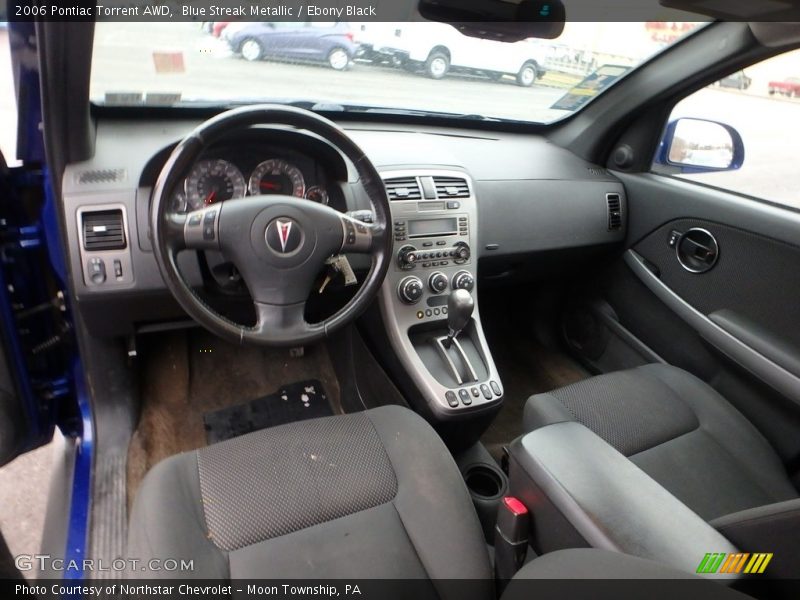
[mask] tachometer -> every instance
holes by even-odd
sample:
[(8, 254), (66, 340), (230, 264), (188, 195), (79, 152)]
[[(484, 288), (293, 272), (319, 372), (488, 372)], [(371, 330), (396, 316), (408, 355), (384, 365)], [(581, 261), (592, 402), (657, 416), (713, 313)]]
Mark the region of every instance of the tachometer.
[(249, 182), (249, 191), (251, 195), (269, 195), (273, 194), (290, 195), (303, 198), (305, 193), (305, 181), (302, 173), (298, 167), (282, 159), (269, 159), (259, 164), (251, 174)]
[(244, 177), (237, 167), (227, 161), (220, 159), (200, 160), (195, 164), (185, 182), (186, 199), (189, 210), (196, 210), (205, 206), (233, 198), (240, 198), (245, 196), (246, 190), (246, 183)]
[(306, 190), (305, 197), (306, 199), (323, 204), (328, 204), (328, 195), (325, 189), (319, 186), (312, 186)]

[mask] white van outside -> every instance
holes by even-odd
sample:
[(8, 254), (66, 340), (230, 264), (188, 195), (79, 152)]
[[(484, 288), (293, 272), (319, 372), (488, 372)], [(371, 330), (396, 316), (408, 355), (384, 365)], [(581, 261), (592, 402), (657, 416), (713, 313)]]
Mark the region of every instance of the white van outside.
[(514, 77), (519, 85), (529, 87), (545, 74), (545, 61), (548, 49), (541, 41), (532, 39), (509, 43), (465, 36), (451, 25), (430, 22), (422, 23), (409, 23), (395, 24), (388, 28), (379, 23), (363, 23), (357, 40), (362, 44), (362, 57), (377, 62), (390, 62), (414, 72), (421, 72), (434, 79), (441, 79), (451, 72), (468, 72), (482, 75), (498, 80), (507, 75)]

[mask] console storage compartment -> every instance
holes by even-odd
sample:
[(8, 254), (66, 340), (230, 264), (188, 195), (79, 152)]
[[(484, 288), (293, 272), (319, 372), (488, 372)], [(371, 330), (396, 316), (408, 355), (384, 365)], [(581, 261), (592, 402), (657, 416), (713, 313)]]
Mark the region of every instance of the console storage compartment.
[(522, 500), (531, 512), (531, 544), (539, 554), (565, 548), (586, 546), (614, 550), (654, 560), (694, 574), (706, 553), (736, 553), (736, 547), (695, 513), (624, 456), (587, 428), (576, 422), (562, 422), (540, 428), (515, 440), (510, 449), (510, 494)]

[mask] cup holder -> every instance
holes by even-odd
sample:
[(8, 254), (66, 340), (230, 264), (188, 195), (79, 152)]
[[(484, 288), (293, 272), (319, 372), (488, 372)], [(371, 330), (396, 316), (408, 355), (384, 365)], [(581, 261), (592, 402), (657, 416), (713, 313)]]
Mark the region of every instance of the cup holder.
[(505, 494), (507, 486), (507, 479), (505, 475), (499, 468), (486, 464), (477, 464), (468, 466), (464, 473), (464, 478), (468, 489), (472, 495), (478, 498), (488, 500), (496, 499)]

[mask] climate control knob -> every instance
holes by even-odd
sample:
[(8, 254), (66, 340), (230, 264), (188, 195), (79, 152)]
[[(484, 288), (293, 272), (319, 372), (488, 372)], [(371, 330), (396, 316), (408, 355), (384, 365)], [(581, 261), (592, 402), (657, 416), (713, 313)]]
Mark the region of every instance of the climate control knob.
[(410, 276), (401, 280), (398, 286), (398, 295), (401, 301), (407, 304), (415, 304), (421, 299), (424, 291), (423, 283), (421, 279), (415, 276)]
[(397, 258), (399, 266), (403, 269), (412, 269), (416, 264), (419, 258), (418, 250), (413, 246), (408, 245), (401, 248), (398, 252)]
[(454, 258), (457, 262), (466, 262), (470, 258), (471, 254), (471, 250), (468, 244), (464, 242), (459, 242), (455, 244), (454, 249), (455, 253)]
[(448, 286), (448, 278), (441, 272), (437, 271), (430, 275), (428, 281), (428, 285), (430, 289), (433, 293), (438, 294), (446, 290)]
[(452, 289), (463, 289), (468, 291), (472, 291), (474, 287), (474, 279), (472, 275), (467, 271), (462, 270), (458, 272), (453, 276), (452, 283)]

